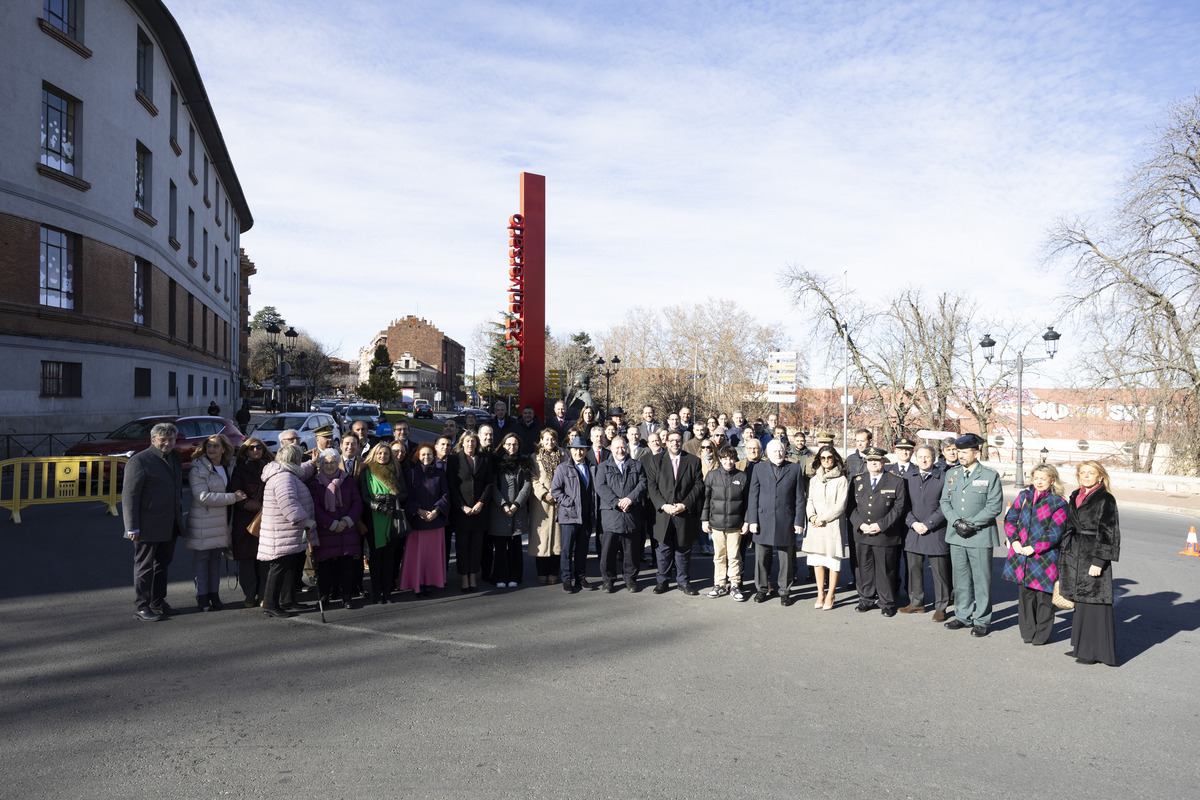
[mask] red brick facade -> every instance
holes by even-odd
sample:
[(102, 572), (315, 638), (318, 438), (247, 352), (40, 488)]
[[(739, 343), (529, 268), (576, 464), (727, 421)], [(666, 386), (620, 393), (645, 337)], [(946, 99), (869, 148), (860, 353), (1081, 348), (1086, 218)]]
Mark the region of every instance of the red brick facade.
[(380, 335), (386, 337), (389, 358), (395, 363), (406, 351), (420, 361), (432, 366), (441, 374), (440, 390), (445, 393), (443, 402), (465, 399), (461, 377), (465, 363), (465, 347), (446, 336), (438, 329), (424, 319), (410, 315), (402, 319), (393, 321)]

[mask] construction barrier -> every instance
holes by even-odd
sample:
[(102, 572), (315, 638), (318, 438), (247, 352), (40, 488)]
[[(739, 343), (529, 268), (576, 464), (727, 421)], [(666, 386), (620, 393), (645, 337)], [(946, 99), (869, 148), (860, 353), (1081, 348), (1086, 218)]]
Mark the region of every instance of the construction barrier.
[(1197, 534), (1195, 526), (1191, 526), (1186, 541), (1185, 550), (1179, 552), (1180, 555), (1200, 557), (1200, 542), (1198, 542)]
[(100, 501), (108, 504), (107, 514), (117, 516), (117, 503), (120, 499), (120, 480), (127, 457), (63, 457), (19, 458), (0, 461), (0, 508), (9, 509), (13, 523), (21, 523), (20, 512), (22, 508), (34, 505)]

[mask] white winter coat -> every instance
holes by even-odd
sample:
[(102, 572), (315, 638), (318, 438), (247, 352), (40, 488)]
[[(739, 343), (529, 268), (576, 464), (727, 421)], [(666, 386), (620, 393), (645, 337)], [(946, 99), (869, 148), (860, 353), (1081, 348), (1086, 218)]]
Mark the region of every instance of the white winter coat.
[(225, 476), (212, 464), (205, 455), (193, 460), (189, 471), (188, 479), (192, 500), (187, 520), (185, 536), (187, 549), (196, 550), (220, 549), (231, 546), (231, 526), (229, 508), (237, 499), (235, 493), (226, 491), (229, 468), (224, 468)]

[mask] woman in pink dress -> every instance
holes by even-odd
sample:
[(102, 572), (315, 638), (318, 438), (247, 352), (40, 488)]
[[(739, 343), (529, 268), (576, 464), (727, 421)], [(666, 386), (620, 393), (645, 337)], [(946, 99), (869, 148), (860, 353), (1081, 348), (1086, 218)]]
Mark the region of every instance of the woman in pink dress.
[(418, 444), (415, 455), (416, 463), (407, 474), (408, 488), (407, 511), (412, 530), (408, 537), (400, 578), (400, 590), (412, 589), (416, 595), (427, 594), (434, 588), (444, 588), (446, 576), (444, 530), (448, 520), (449, 502), (449, 488), (444, 470), (436, 464), (436, 454), (431, 443)]

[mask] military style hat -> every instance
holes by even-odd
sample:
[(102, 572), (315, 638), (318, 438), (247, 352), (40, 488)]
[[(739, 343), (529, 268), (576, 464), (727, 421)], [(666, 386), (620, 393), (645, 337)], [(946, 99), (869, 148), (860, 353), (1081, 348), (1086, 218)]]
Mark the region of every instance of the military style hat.
[(819, 445), (832, 444), (835, 438), (834, 434), (826, 431), (821, 431), (816, 434), (816, 440)]
[(916, 443), (911, 439), (904, 437), (900, 437), (895, 440), (893, 444), (894, 448), (898, 448), (915, 449)]
[(956, 447), (960, 448), (979, 449), (980, 446), (986, 443), (986, 440), (973, 433), (968, 433), (956, 438), (955, 443)]
[(333, 425), (328, 424), (323, 426), (319, 427), (314, 430), (314, 435), (318, 437), (325, 437), (332, 438), (334, 435)]
[(863, 453), (864, 458), (867, 460), (883, 460), (887, 453), (883, 448), (873, 446), (866, 449)]

